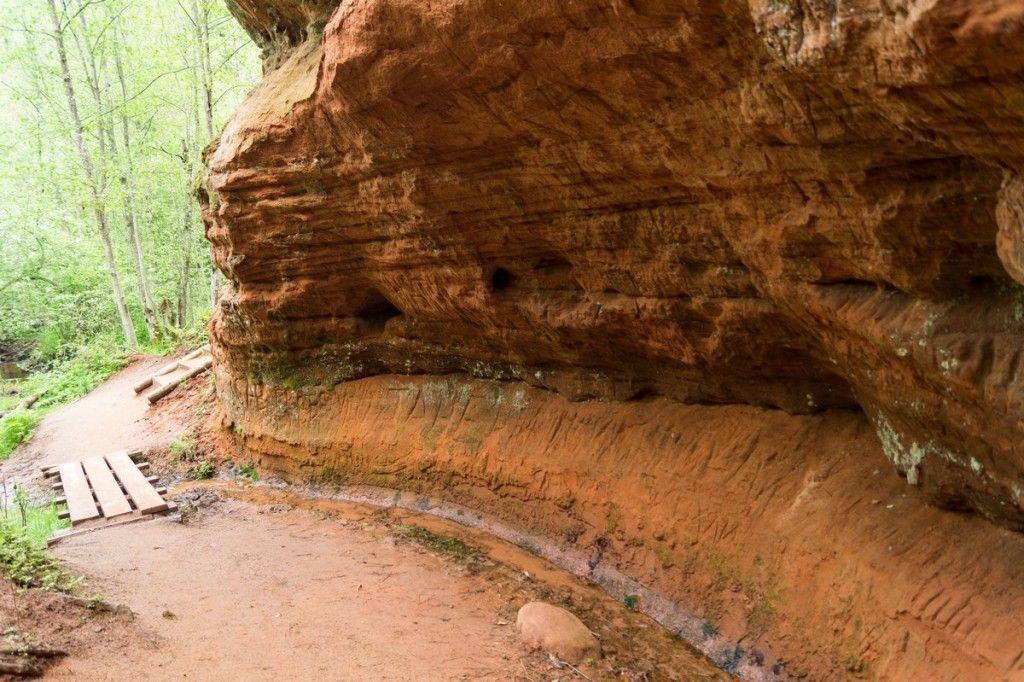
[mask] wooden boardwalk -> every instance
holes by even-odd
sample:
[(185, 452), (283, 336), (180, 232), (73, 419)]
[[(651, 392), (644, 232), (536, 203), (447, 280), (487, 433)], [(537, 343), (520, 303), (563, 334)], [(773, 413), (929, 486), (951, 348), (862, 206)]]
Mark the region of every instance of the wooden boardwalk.
[(209, 369), (212, 365), (212, 357), (208, 344), (167, 365), (149, 377), (134, 386), (136, 394), (145, 392), (145, 396), (152, 405), (173, 391), (180, 383)]
[(147, 515), (171, 510), (175, 507), (161, 496), (167, 491), (153, 486), (157, 476), (148, 477), (141, 472), (149, 467), (148, 462), (136, 463), (132, 456), (141, 457), (141, 452), (116, 451), (108, 454), (65, 463), (58, 466), (44, 469), (45, 476), (59, 476), (59, 482), (52, 487), (63, 491), (63, 497), (57, 500), (59, 504), (64, 504), (68, 509), (59, 516), (69, 518), (73, 526), (89, 521), (122, 517), (130, 514)]

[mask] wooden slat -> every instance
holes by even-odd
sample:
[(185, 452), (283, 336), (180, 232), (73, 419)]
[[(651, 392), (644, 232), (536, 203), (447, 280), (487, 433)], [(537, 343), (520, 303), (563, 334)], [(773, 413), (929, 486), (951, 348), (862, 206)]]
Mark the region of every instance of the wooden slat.
[(100, 515), (92, 496), (81, 462), (76, 461), (60, 465), (60, 474), (69, 513), (72, 524), (91, 519), (98, 518)]
[(164, 375), (171, 373), (179, 369), (182, 363), (200, 356), (209, 351), (209, 345), (204, 345), (176, 361), (170, 363), (166, 365), (153, 374), (142, 380), (134, 386), (135, 393), (140, 393), (153, 384), (155, 378)]
[(97, 456), (86, 459), (82, 462), (86, 475), (98, 501), (104, 517), (109, 518), (132, 512), (132, 508), (114, 477), (103, 456)]
[(180, 376), (176, 374), (169, 376), (169, 380), (167, 384), (155, 388), (146, 396), (151, 405), (170, 393), (181, 383), (205, 371), (211, 367), (213, 361), (212, 357), (207, 357), (198, 364)]
[(148, 514), (166, 510), (167, 504), (136, 466), (125, 451), (119, 451), (106, 455), (106, 460), (140, 512), (144, 514)]

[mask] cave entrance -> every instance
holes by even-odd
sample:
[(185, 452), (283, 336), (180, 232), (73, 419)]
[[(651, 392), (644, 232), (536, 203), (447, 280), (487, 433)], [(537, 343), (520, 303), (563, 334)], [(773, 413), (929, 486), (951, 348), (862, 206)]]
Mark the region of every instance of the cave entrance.
[(378, 333), (383, 331), (388, 321), (404, 314), (401, 310), (389, 299), (377, 289), (370, 289), (363, 302), (356, 312), (356, 317), (362, 321), (373, 331)]

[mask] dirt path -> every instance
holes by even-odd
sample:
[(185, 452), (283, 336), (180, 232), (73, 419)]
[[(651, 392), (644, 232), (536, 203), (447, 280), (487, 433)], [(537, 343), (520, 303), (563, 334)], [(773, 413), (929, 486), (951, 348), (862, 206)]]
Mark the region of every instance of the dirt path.
[(438, 559), (387, 540), (324, 521), (305, 511), (262, 513), (249, 504), (232, 502), (199, 524), (187, 526), (169, 522), (124, 527), (78, 537), (61, 544), (57, 553), (109, 599), (132, 605), (141, 624), (154, 630), (163, 641), (154, 651), (138, 651), (115, 663), (73, 659), (53, 673), (68, 679), (124, 679), (140, 668), (153, 677), (220, 679), (349, 679), (353, 680), (500, 679), (523, 672), (513, 628), (497, 625), (495, 596), (471, 590)]
[(146, 400), (135, 395), (131, 386), (167, 363), (169, 359), (148, 357), (136, 361), (80, 400), (57, 409), (41, 422), (31, 440), (0, 465), (0, 475), (14, 482), (33, 483), (41, 466), (55, 464), (130, 447), (136, 449), (165, 448), (179, 433), (187, 419), (187, 407), (180, 401), (170, 401), (151, 409)]
[[(582, 669), (591, 679), (718, 679), (722, 673), (641, 614), (631, 613), (593, 587), (515, 548), (454, 557), (432, 551), (395, 533), (417, 520), (350, 503), (325, 506), (286, 499), (293, 493), (220, 480), (203, 498), (215, 501), (186, 524), (169, 517), (66, 538), (54, 550), (76, 574), (85, 576), (89, 592), (131, 607), (135, 619), (95, 624), (85, 616), (48, 623), (46, 614), (34, 614), (41, 635), (68, 641), (70, 656), (48, 672), (52, 678), (81, 680), (136, 679), (529, 680), (584, 679), (566, 668), (554, 668), (545, 655), (523, 650), (513, 625), (517, 608), (537, 596), (571, 605), (602, 638), (606, 658)], [(28, 479), (39, 486), (39, 466), (124, 447), (161, 450), (194, 421), (195, 405), (204, 381), (152, 409), (130, 391), (133, 383), (165, 361), (151, 358), (133, 364), (85, 398), (46, 417), (33, 441), (0, 466), (0, 476)], [(33, 614), (26, 601), (16, 625), (32, 627)]]

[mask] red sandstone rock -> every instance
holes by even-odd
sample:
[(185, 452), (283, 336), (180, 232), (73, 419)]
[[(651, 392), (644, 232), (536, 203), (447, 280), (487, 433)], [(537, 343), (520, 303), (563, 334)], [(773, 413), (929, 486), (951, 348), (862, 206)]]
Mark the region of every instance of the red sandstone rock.
[[(1015, 531), (1024, 528), (1024, 458), (1021, 345), (1024, 335), (1024, 180), (1024, 4), (1016, 0), (652, 0), (578, 1), (418, 0), (233, 0), (233, 11), (264, 46), (268, 72), (210, 150), (205, 217), (218, 264), (230, 279), (211, 327), (220, 395), (228, 418), (245, 429), (247, 445), (283, 474), (339, 466), (356, 478), (386, 470), (381, 484), (458, 489), (477, 448), (415, 433), (432, 427), (407, 414), (379, 415), (410, 427), (353, 457), (347, 423), (321, 430), (288, 427), (294, 409), (301, 425), (323, 404), (337, 411), (353, 380), (374, 375), (451, 375), (471, 393), (493, 379), (593, 403), (610, 418), (643, 397), (658, 403), (749, 404), (819, 417), (774, 417), (786, 424), (833, 419), (833, 410), (863, 408), (882, 446), (859, 449), (871, 470), (894, 466), (916, 493), (946, 508), (972, 510)], [(768, 626), (794, 661), (825, 639), (900, 676), (948, 664), (972, 649), (956, 599), (923, 604), (923, 642), (949, 634), (946, 653), (917, 657), (887, 624), (866, 635), (858, 619), (841, 636), (789, 631), (795, 611)], [(605, 498), (596, 479), (584, 491), (558, 463), (568, 451), (548, 449), (514, 485), (567, 514), (578, 500)], [(981, 624), (990, 668), (963, 672), (1004, 674), (1023, 659)], [(758, 457), (790, 457), (782, 440), (763, 451), (722, 434), (739, 467)], [(649, 484), (664, 495), (705, 475), (682, 466)], [(461, 393), (422, 397), (445, 420), (465, 409)], [(629, 434), (615, 432), (604, 453), (630, 469)], [(466, 500), (513, 516), (481, 490), (498, 484), (483, 478)], [(683, 601), (708, 592), (688, 577), (665, 590)], [(534, 530), (553, 531), (557, 510), (517, 520)], [(469, 437), (484, 441), (515, 420), (478, 423)], [(899, 621), (899, 590), (879, 598), (878, 607)], [(644, 457), (671, 458), (669, 441), (654, 441)], [(697, 425), (671, 421), (663, 426), (684, 441)], [(391, 469), (384, 447), (401, 449), (404, 465)], [(388, 406), (392, 381), (384, 378), (377, 401)], [(768, 489), (762, 480), (745, 493), (755, 500)], [(880, 577), (863, 577), (864, 590), (879, 590)], [(357, 404), (368, 413), (378, 404), (364, 394)], [(593, 541), (601, 523), (591, 515), (586, 523)], [(559, 497), (544, 488), (560, 476)], [(842, 581), (840, 567), (821, 578)]]

